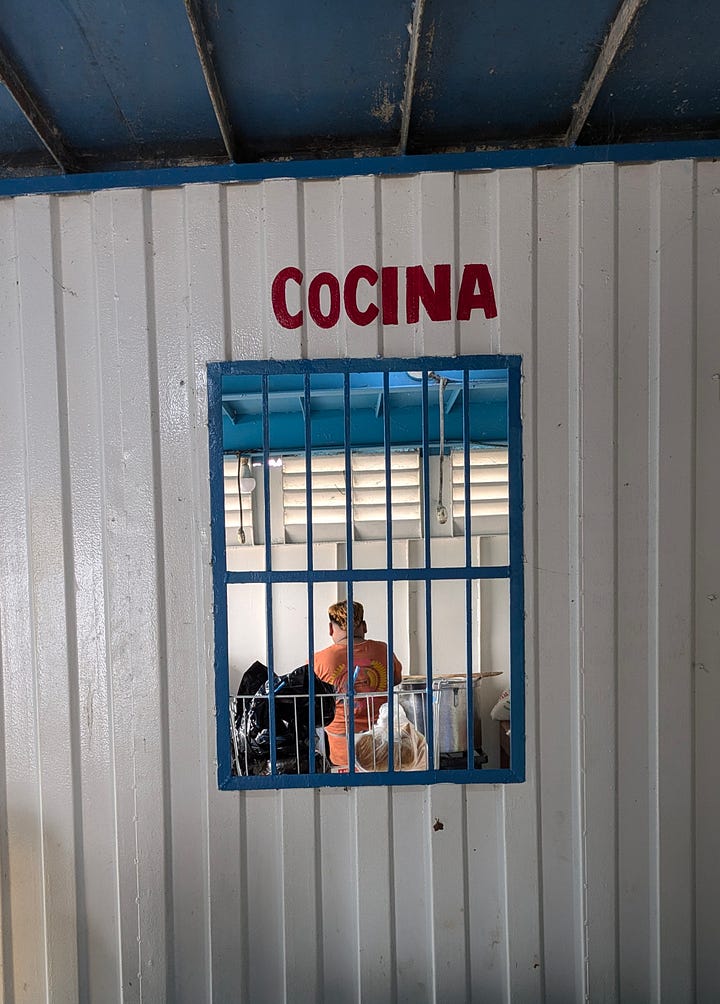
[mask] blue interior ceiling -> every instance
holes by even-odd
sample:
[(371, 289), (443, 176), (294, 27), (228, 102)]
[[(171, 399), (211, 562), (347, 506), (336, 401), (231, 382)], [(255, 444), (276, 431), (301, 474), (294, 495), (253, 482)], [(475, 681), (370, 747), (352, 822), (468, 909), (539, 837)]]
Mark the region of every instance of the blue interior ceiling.
[(270, 4), (262, 0), (218, 9), (213, 0), (204, 0), (208, 32), (240, 144), (269, 155), (278, 150), (330, 146), (344, 140), (365, 137), (376, 146), (396, 142), (400, 121), (406, 60), (410, 37), (406, 26), (412, 18), (412, 4), (373, 0), (363, 0), (361, 17), (353, 17), (347, 5), (328, 0), (279, 0)]
[(143, 0), (93, 0), (92, 4), (76, 0), (49, 5), (46, 0), (27, 0), (13, 5), (12, 17), (3, 17), (2, 30), (5, 46), (44, 107), (50, 111), (67, 143), (82, 154), (92, 155), (115, 150), (134, 160), (147, 146), (163, 143), (173, 146), (189, 142), (221, 144), (220, 134), (181, 0), (174, 3), (148, 3)]
[[(223, 376), (222, 394), (223, 414), (223, 450), (227, 453), (262, 454), (264, 437), (263, 395), (261, 377), (253, 375)], [(304, 452), (306, 439), (306, 403), (303, 374), (288, 374), (269, 377), (267, 394), (267, 422), (269, 453), (276, 454)], [(507, 444), (507, 373), (500, 369), (493, 371), (471, 371), (468, 384), (469, 439), (475, 446)], [(310, 381), (310, 445), (315, 450), (344, 451), (346, 439), (344, 379), (342, 373), (312, 374)], [(381, 373), (351, 373), (349, 387), (349, 441), (352, 448), (382, 449), (384, 442), (386, 396)], [(403, 372), (391, 372), (388, 379), (390, 442), (394, 448), (419, 448), (423, 442), (423, 381)], [(445, 418), (444, 441), (449, 445), (462, 445), (464, 436), (463, 419), (464, 390), (462, 372), (444, 371), (438, 375), (448, 379), (442, 394)], [(439, 414), (440, 394), (439, 384), (430, 379), (427, 388), (428, 412), (428, 442), (433, 452), (439, 448), (440, 434)]]
[(488, 143), (499, 139), (522, 140), (534, 135), (552, 137), (568, 127), (574, 104), (591, 69), (598, 49), (617, 6), (617, 0), (600, 0), (591, 4), (568, 0), (557, 0), (553, 4), (529, 3), (525, 0), (494, 0), (482, 5), (464, 0), (428, 0), (425, 9), (425, 37), (419, 51), (418, 71), (419, 83), (413, 105), (413, 135), (415, 144), (436, 143), (461, 134), (469, 141)]
[[(602, 66), (603, 43), (621, 6), (620, 0), (557, 0), (545, 5), (532, 0), (368, 0), (356, 8), (329, 0), (247, 0), (243, 4), (210, 0), (147, 4), (139, 0), (5, 0), (0, 28), (0, 72), (8, 90), (0, 86), (0, 176), (110, 171), (141, 167), (183, 166), (401, 154), (437, 154), (501, 147), (525, 148), (720, 137), (720, 100), (716, 64), (720, 38), (720, 4), (715, 0), (649, 0), (641, 6), (593, 101), (582, 101), (587, 82)], [(20, 108), (44, 136), (62, 139), (51, 155), (26, 122)], [(38, 126), (36, 108), (41, 109), (47, 129)]]
[(720, 2), (708, 3), (704, 0), (653, 0), (641, 8), (637, 20), (600, 93), (589, 118), (585, 133), (589, 142), (596, 142), (600, 136), (610, 142), (622, 142), (626, 136), (667, 138), (676, 135), (717, 135), (720, 122), (720, 88), (718, 84), (718, 42), (720, 38)]
[(32, 154), (44, 156), (44, 146), (8, 92), (0, 86), (0, 155), (21, 157), (25, 154)]

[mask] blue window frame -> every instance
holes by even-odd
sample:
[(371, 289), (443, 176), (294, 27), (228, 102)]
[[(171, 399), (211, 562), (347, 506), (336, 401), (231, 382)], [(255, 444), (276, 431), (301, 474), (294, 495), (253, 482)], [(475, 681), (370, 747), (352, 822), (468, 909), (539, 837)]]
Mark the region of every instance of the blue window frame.
[[(213, 572), (218, 785), (226, 789), (524, 781), (525, 774), (523, 523), (522, 486), (521, 357), (479, 355), (454, 357), (225, 362), (208, 364), (208, 410)], [(503, 666), (511, 696), (510, 767), (490, 766), (484, 750), (480, 707), (483, 673), (478, 669), (481, 648), (480, 591), (493, 590), (506, 606), (500, 630), (506, 633), (507, 664)], [(329, 624), (323, 612), (328, 602), (345, 601), (349, 610), (366, 597), (373, 597), (377, 642), (386, 649), (385, 664), (393, 665), (389, 653), (406, 652), (402, 680), (366, 668), (360, 657), (365, 624), (356, 631), (348, 617), (345, 660), (332, 688), (320, 674), (327, 649), (316, 640)], [(345, 510), (344, 540), (315, 542), (313, 527), (320, 510), (314, 461), (333, 456), (345, 472), (336, 492)], [(416, 541), (397, 541), (392, 518), (402, 494), (392, 458), (417, 450), (421, 474), (421, 531)], [(273, 511), (283, 512), (280, 482), (274, 468), (290, 455), (304, 468), (305, 541), (288, 545), (280, 535)], [(505, 528), (489, 560), (483, 545), (482, 516), (489, 472), (486, 463), (506, 463), (507, 509)], [(385, 539), (369, 543), (358, 538), (352, 499), (363, 494), (381, 500)], [(256, 533), (234, 537), (226, 518), (226, 482), (233, 484), (235, 465), (240, 521), (248, 510), (247, 488), (255, 485)], [(354, 473), (359, 455), (380, 457), (370, 489)], [(344, 747), (347, 763), (337, 767), (338, 755), (324, 735), (334, 730), (332, 740)], [(444, 471), (450, 450), (455, 452), (455, 480)], [(335, 736), (343, 714), (346, 732)]]

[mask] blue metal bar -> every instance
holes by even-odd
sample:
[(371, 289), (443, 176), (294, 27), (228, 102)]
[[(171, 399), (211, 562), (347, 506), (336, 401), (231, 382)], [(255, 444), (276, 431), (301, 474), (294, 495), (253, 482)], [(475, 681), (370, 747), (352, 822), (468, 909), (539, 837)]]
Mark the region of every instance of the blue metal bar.
[[(386, 495), (386, 564), (388, 571), (393, 569), (392, 502), (392, 469), (390, 409), (389, 372), (385, 371), (383, 375), (383, 437)], [(389, 579), (387, 582), (388, 646), (386, 662), (387, 666), (388, 750), (388, 772), (394, 773), (394, 636), (394, 607), (393, 584)]]
[[(477, 613), (473, 610), (472, 593), (473, 579), (466, 575), (465, 586), (466, 626), (466, 671), (467, 751), (467, 768), (474, 768), (474, 752), (475, 748), (474, 725), (473, 649), (473, 620)], [(472, 564), (471, 542), (472, 534), (470, 461), (469, 386), (469, 372), (467, 368), (463, 373), (462, 417), (463, 421), (463, 471), (464, 493), (464, 542), (466, 567), (470, 568)], [(452, 485), (451, 487), (451, 506), (452, 504)]]
[[(268, 701), (270, 744), (270, 773), (274, 776), (277, 770), (276, 731), (274, 681), (273, 598), (273, 582), (269, 579), (266, 588), (266, 630), (268, 661)], [(269, 434), (268, 375), (264, 374), (262, 378), (263, 457), (264, 515), (265, 549), (266, 572), (272, 573), (271, 508), (269, 469)]]
[(227, 787), (232, 780), (230, 733), (231, 723), (229, 697), (229, 677), (226, 564), (226, 530), (224, 500), (224, 481), (222, 439), (223, 435), (221, 402), (222, 394), (222, 379), (219, 373), (208, 380), (208, 417), (211, 509), (213, 516), (211, 523), (211, 549), (213, 568), (215, 702), (217, 742), (217, 768), (218, 784), (220, 788)]
[(515, 780), (525, 780), (525, 700), (524, 677), (524, 600), (522, 448), (521, 399), (521, 364), (517, 359), (510, 369), (508, 391), (509, 528), (510, 592), (510, 680), (511, 702), (510, 768)]
[[(388, 782), (386, 772), (356, 773), (352, 776), (347, 773), (315, 774), (298, 774), (273, 776), (232, 776), (222, 788), (228, 790), (307, 789), (311, 788), (387, 786)], [(477, 784), (480, 780), (484, 785), (522, 781), (525, 777), (518, 776), (511, 770), (493, 768), (480, 772), (459, 768), (452, 769), (416, 771), (396, 771), (392, 780), (393, 786), (404, 785), (423, 785), (437, 783), (448, 783)]]
[(478, 370), (482, 371), (507, 370), (514, 363), (519, 364), (520, 357), (516, 355), (469, 355), (460, 357), (454, 356), (438, 356), (424, 357), (420, 360), (411, 357), (361, 358), (342, 357), (337, 359), (251, 360), (237, 360), (225, 362), (212, 362), (207, 364), (209, 373), (216, 370), (224, 376), (253, 375), (277, 375), (310, 372), (314, 374), (350, 374), (416, 371), (421, 363), (424, 372), (431, 370), (435, 372), (443, 371)]
[(305, 472), (307, 570), (308, 648), (308, 724), (309, 746), (308, 753), (310, 774), (315, 774), (315, 687), (314, 664), (314, 597), (313, 574), (314, 563), (313, 554), (313, 522), (312, 489), (311, 381), (310, 373), (306, 372), (304, 376), (304, 393), (302, 401), (305, 426)]
[[(352, 484), (351, 424), (350, 419), (351, 412), (350, 395), (350, 374), (347, 370), (344, 375), (343, 391), (345, 446), (346, 490), (345, 506), (346, 510), (346, 564), (348, 572), (353, 570), (353, 555), (352, 551), (353, 533)], [(350, 623), (350, 616), (347, 622)]]
[(496, 170), (505, 168), (566, 166), (600, 162), (629, 163), (685, 159), (715, 159), (720, 157), (720, 139), (697, 140), (539, 148), (385, 157), (365, 157), (162, 168), (111, 171), (82, 174), (2, 179), (0, 183), (0, 197), (18, 195), (79, 192), (123, 188), (155, 188), (174, 187), (195, 183), (231, 183), (260, 181), (275, 178), (306, 179), (441, 172), (462, 172)]
[(464, 487), (464, 528), (465, 562), (467, 569), (472, 566), (471, 542), (472, 538), (471, 482), (470, 477), (470, 437), (469, 414), (469, 375), (467, 369), (463, 376), (463, 473)]
[(472, 581), (468, 578), (465, 583), (466, 631), (466, 693), (467, 699), (466, 703), (467, 721), (466, 725), (467, 745), (467, 763), (468, 769), (474, 768), (474, 753), (475, 747), (474, 724), (473, 647), (473, 622), (478, 613), (473, 609), (472, 594)]
[(348, 574), (347, 585), (347, 680), (348, 705), (346, 711), (346, 731), (348, 747), (348, 769), (350, 774), (355, 774), (355, 713), (354, 698), (355, 692), (354, 641), (354, 611), (353, 541), (352, 470), (351, 431), (350, 373), (346, 371), (344, 375), (343, 388), (344, 422), (345, 432), (346, 510), (346, 566)]
[[(467, 575), (471, 578), (509, 578), (511, 573), (510, 566), (506, 566), (438, 567), (431, 570), (425, 568), (373, 569), (333, 570), (315, 569), (310, 576), (315, 583), (325, 582), (372, 581), (424, 581), (430, 579), (438, 580), (463, 578)], [(230, 571), (225, 574), (228, 583), (271, 582), (281, 583), (292, 582), (304, 583), (309, 575), (303, 571), (270, 571), (257, 570), (245, 572)]]
[(383, 414), (383, 439), (386, 494), (386, 564), (388, 571), (393, 568), (392, 504), (392, 469), (390, 411), (389, 374), (386, 370), (383, 375), (383, 395), (385, 402)]
[(423, 527), (425, 586), (426, 648), (426, 734), (428, 767), (431, 771), (435, 767), (434, 744), (433, 660), (432, 645), (432, 610), (431, 581), (429, 576), (431, 565), (430, 477), (429, 468), (429, 415), (428, 370), (424, 369), (422, 379), (422, 427), (423, 457)]

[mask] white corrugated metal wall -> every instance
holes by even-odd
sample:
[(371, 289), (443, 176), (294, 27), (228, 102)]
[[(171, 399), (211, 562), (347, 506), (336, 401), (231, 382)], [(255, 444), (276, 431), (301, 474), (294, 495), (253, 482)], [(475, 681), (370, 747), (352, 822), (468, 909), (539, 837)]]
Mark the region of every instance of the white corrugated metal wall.
[[(0, 434), (2, 445), (0, 576), (0, 871), (2, 980), (5, 1001), (418, 1002), (717, 1001), (720, 965), (714, 910), (720, 895), (717, 846), (720, 737), (714, 722), (720, 694), (718, 503), (720, 164), (689, 162), (255, 184), (22, 198), (0, 202)], [(215, 787), (211, 589), (204, 363), (225, 358), (488, 352), (523, 353), (526, 488), (528, 781), (521, 785), (220, 794)], [(355, 263), (406, 264), (487, 261), (496, 284), (498, 319), (388, 327), (283, 330), (270, 312), (269, 281), (286, 264), (342, 274)]]

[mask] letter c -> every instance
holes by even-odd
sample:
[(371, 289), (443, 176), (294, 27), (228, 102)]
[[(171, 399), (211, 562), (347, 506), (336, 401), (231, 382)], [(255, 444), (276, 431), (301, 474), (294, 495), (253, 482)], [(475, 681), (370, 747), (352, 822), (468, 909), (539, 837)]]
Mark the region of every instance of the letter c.
[(357, 293), (359, 282), (364, 279), (370, 286), (376, 286), (378, 281), (378, 272), (368, 265), (357, 265), (348, 271), (343, 290), (343, 296), (346, 313), (350, 321), (358, 325), (364, 326), (369, 324), (376, 319), (379, 313), (379, 307), (374, 303), (370, 303), (365, 310), (359, 310), (357, 303)]
[(280, 270), (272, 282), (271, 293), (272, 306), (276, 319), (283, 328), (290, 329), (301, 327), (303, 323), (303, 311), (301, 310), (294, 314), (290, 313), (287, 306), (286, 293), (286, 286), (288, 281), (292, 280), (302, 285), (303, 274), (299, 268), (289, 266)]

